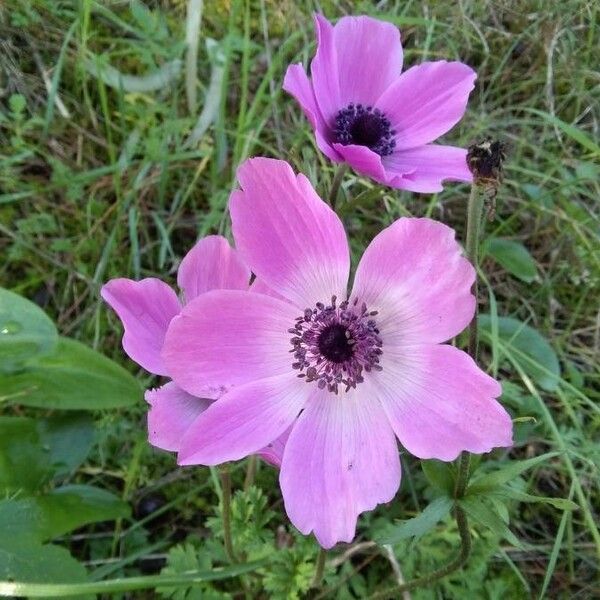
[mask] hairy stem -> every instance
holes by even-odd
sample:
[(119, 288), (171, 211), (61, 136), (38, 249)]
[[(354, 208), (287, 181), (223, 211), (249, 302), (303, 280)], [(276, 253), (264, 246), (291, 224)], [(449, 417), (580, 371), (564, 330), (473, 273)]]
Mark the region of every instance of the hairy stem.
[(335, 210), (336, 203), (340, 187), (344, 176), (349, 166), (345, 163), (340, 163), (337, 167), (335, 173), (330, 191), (328, 197), (328, 202), (331, 208)]
[(221, 465), (220, 472), (219, 470), (222, 489), (222, 510), (223, 530), (225, 550), (228, 560), (233, 564), (237, 563), (233, 547), (231, 528), (231, 480), (227, 464)]
[(243, 489), (246, 493), (250, 487), (254, 484), (258, 463), (258, 457), (255, 455), (250, 455), (248, 459), (246, 472)]
[(312, 582), (311, 587), (316, 588), (320, 587), (323, 576), (326, 558), (326, 550), (320, 547), (315, 567), (315, 570)]

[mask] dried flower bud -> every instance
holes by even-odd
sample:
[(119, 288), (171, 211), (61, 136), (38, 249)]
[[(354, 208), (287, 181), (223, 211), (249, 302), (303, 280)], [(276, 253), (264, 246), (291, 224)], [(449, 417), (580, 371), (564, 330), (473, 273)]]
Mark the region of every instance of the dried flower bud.
[(506, 158), (506, 147), (503, 142), (496, 140), (493, 141), (488, 138), (482, 142), (469, 146), (467, 153), (467, 163), (469, 168), (473, 175), (475, 183), (487, 185), (492, 184), (498, 185), (501, 180), (503, 168), (503, 163)]

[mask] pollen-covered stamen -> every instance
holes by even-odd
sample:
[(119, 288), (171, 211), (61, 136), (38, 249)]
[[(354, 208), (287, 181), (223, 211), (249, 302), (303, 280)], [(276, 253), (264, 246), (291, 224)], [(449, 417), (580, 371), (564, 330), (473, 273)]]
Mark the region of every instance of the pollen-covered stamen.
[(357, 298), (350, 302), (346, 300), (338, 305), (334, 295), (329, 306), (319, 302), (312, 308), (305, 309), (304, 314), (297, 318), (294, 327), (287, 330), (293, 335), (290, 341), (294, 358), (292, 368), (300, 371), (298, 377), (304, 378), (308, 382), (317, 382), (318, 387), (337, 393), (341, 385), (345, 386), (346, 392), (364, 380), (363, 373), (381, 369), (379, 363), (382, 352), (382, 341), (375, 321), (376, 311), (369, 312), (365, 304), (359, 305)]
[(353, 144), (366, 146), (383, 157), (391, 154), (395, 148), (396, 142), (394, 137), (396, 133), (387, 117), (377, 108), (350, 103), (346, 108), (339, 111), (335, 117), (334, 136), (337, 142), (346, 145)]

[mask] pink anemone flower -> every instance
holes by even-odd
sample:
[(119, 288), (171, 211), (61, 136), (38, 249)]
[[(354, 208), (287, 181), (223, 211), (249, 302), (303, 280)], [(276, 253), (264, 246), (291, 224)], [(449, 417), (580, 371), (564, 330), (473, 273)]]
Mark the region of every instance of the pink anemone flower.
[[(183, 305), (207, 291), (221, 289), (249, 291), (250, 272), (226, 239), (220, 236), (207, 236), (199, 241), (182, 260), (178, 270), (177, 281), (182, 292), (183, 303), (169, 285), (157, 278), (148, 278), (138, 281), (123, 278), (113, 279), (102, 287), (101, 294), (104, 299), (118, 315), (124, 326), (123, 347), (128, 356), (144, 369), (155, 375), (168, 376), (169, 371), (160, 355), (169, 323), (181, 310)], [(199, 415), (227, 389), (219, 383), (208, 386), (193, 395), (187, 393), (173, 382), (169, 381), (159, 388), (146, 391), (145, 398), (150, 406), (147, 419), (150, 443), (161, 450), (178, 451), (184, 434)], [(280, 466), (286, 435), (259, 451), (259, 455), (275, 466)]]
[(471, 181), (472, 177), (466, 163), (466, 149), (431, 143), (452, 128), (464, 115), (469, 94), (476, 78), (475, 72), (464, 63), (443, 61), (425, 62), (402, 73), (403, 55), (399, 30), (391, 24), (363, 16), (341, 18), (334, 27), (321, 15), (315, 15), (318, 48), (310, 66), (311, 76), (310, 81), (301, 64), (289, 65), (282, 87), (297, 99), (315, 132), (317, 145), (324, 154), (334, 162), (346, 162), (358, 172), (389, 186), (417, 192), (441, 192), (443, 180)]
[(187, 304), (169, 325), (162, 354), (171, 378), (188, 393), (196, 395), (212, 385), (225, 383), (232, 388), (200, 415), (184, 435), (179, 452), (179, 463), (211, 465), (244, 458), (289, 431), (281, 462), (280, 481), (286, 511), (293, 524), (304, 534), (313, 533), (324, 548), (353, 539), (358, 515), (392, 499), (400, 485), (400, 463), (396, 437), (416, 457), (454, 460), (462, 450), (478, 453), (512, 445), (512, 419), (497, 401), (501, 385), (482, 371), (466, 353), (444, 342), (461, 332), (474, 316), (475, 300), (471, 292), (475, 270), (462, 255), (452, 229), (431, 219), (401, 218), (376, 236), (364, 253), (356, 271), (351, 293), (347, 292), (350, 267), (349, 248), (342, 223), (335, 213), (320, 199), (305, 176), (295, 174), (286, 162), (256, 157), (240, 165), (238, 177), (242, 190), (232, 192), (230, 209), (236, 246), (243, 260), (274, 295), (228, 290), (208, 291)]

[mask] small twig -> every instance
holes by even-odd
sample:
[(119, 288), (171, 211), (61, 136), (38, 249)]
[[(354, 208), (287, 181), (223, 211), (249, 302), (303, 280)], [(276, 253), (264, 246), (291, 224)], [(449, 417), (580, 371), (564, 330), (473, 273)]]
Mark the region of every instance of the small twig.
[[(405, 581), (399, 564), (394, 553), (391, 544), (384, 544), (383, 547), (384, 552), (390, 563), (394, 572), (399, 587), (402, 587), (405, 583)], [(407, 590), (402, 593), (403, 600), (411, 600), (411, 596), (408, 590)]]

